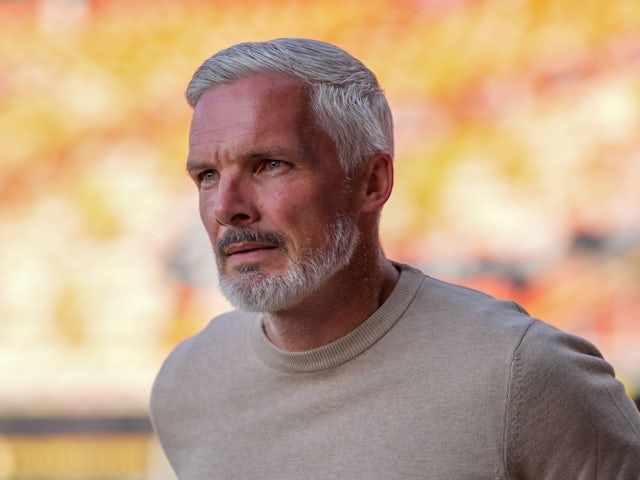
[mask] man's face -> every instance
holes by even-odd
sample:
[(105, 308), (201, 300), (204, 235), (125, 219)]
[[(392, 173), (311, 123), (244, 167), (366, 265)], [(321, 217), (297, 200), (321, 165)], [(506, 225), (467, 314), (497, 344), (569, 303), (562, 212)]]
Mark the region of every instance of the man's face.
[(187, 167), (199, 190), (201, 216), (214, 248), (223, 292), (232, 303), (245, 310), (274, 311), (290, 308), (319, 287), (350, 260), (358, 238), (353, 199), (332, 140), (316, 126), (301, 82), (284, 75), (251, 76), (251, 77), (209, 90), (200, 99), (194, 110), (190, 135), (190, 148)]

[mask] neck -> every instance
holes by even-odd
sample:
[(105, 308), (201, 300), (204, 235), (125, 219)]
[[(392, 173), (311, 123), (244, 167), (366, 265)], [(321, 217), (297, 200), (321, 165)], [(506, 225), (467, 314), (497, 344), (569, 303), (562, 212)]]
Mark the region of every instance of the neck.
[(399, 273), (390, 261), (385, 258), (380, 248), (374, 255), (354, 255), (354, 260), (330, 279), (323, 286), (294, 307), (285, 311), (264, 313), (263, 324), (267, 336), (274, 345), (284, 350), (293, 351), (302, 351), (317, 348), (332, 342), (347, 334), (356, 328), (381, 306), (391, 293), (397, 281)]

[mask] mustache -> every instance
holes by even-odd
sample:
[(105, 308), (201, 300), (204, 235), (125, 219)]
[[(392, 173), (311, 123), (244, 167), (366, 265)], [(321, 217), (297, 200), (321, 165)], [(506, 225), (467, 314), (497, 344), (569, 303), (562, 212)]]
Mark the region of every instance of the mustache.
[(284, 236), (274, 231), (263, 231), (246, 228), (226, 230), (214, 246), (214, 253), (217, 255), (224, 255), (225, 250), (233, 244), (246, 242), (249, 243), (260, 243), (275, 247), (283, 247), (285, 244)]

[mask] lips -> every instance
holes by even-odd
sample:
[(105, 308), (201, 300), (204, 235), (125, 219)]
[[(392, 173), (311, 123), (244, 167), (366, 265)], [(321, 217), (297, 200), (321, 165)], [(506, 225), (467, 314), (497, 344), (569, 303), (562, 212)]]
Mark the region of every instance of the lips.
[(224, 232), (214, 246), (214, 252), (220, 258), (234, 259), (239, 263), (262, 261), (272, 250), (285, 249), (285, 242), (283, 236), (277, 232), (256, 230), (245, 228), (238, 229), (229, 229)]
[(263, 243), (250, 243), (245, 243), (233, 244), (224, 250), (224, 255), (229, 256), (247, 253), (263, 250), (269, 250), (278, 248), (276, 245)]

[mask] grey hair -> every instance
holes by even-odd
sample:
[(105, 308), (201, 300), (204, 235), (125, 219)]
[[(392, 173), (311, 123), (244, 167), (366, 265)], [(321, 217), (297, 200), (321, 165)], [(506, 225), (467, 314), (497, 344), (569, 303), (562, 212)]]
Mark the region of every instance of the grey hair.
[(283, 73), (301, 79), (310, 89), (309, 98), (316, 122), (334, 140), (342, 167), (347, 174), (352, 174), (376, 153), (384, 153), (393, 157), (393, 124), (391, 110), (375, 75), (361, 62), (343, 50), (333, 45), (316, 40), (295, 38), (281, 38), (265, 42), (250, 42), (234, 45), (217, 53), (205, 61), (194, 74), (186, 90), (186, 97), (190, 106), (194, 108), (203, 94), (208, 90), (256, 74)]

